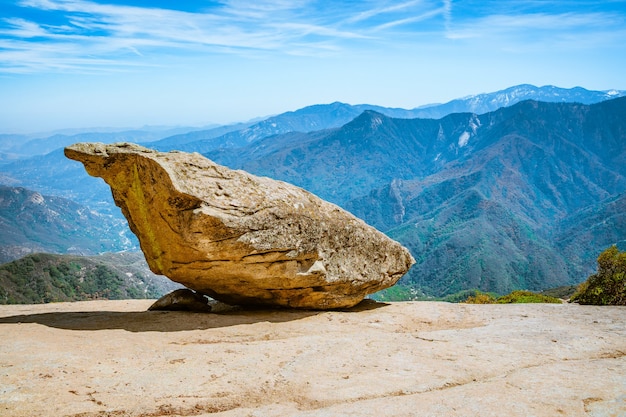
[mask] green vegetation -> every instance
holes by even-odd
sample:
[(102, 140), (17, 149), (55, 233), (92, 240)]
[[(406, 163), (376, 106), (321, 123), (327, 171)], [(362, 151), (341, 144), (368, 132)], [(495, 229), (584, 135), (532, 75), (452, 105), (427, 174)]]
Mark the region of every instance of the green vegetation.
[[(562, 303), (561, 298), (542, 293), (537, 293), (529, 291), (519, 290), (514, 291), (509, 294), (502, 296), (492, 292), (486, 293), (476, 289), (464, 290), (458, 292), (444, 297), (430, 297), (407, 285), (401, 283), (372, 295), (372, 298), (378, 301), (441, 301), (453, 303), (486, 304), (538, 303)], [(552, 290), (558, 293), (567, 293), (566, 287)]]
[(423, 293), (412, 287), (399, 283), (391, 287), (373, 294), (372, 294), (371, 298), (377, 301), (385, 302), (386, 301), (390, 302), (399, 301), (412, 301), (428, 299), (432, 299), (425, 296)]
[(490, 294), (478, 292), (478, 293), (472, 296), (469, 296), (464, 302), (464, 303), (473, 304), (492, 304), (496, 303), (496, 298)]
[(565, 286), (561, 286), (554, 288), (544, 290), (540, 292), (540, 294), (557, 298), (566, 300), (571, 298), (574, 293), (578, 290), (576, 285), (567, 285)]
[(439, 300), (452, 303), (458, 303), (465, 302), (468, 298), (472, 297), (477, 298), (475, 297), (486, 298), (484, 297), (496, 299), (498, 295), (494, 293), (484, 293), (476, 289), (471, 289), (469, 290), (463, 290), (453, 294), (444, 297)]
[(562, 303), (561, 297), (554, 296), (546, 293), (567, 294), (567, 299), (572, 292), (569, 287), (562, 287), (551, 290), (547, 290), (541, 293), (537, 293), (529, 291), (519, 290), (514, 291), (504, 296), (491, 292), (486, 293), (476, 289), (464, 290), (458, 292), (444, 297), (431, 297), (405, 284), (401, 283), (372, 295), (372, 298), (378, 301), (441, 301), (453, 303), (486, 304), (538, 303)]
[(626, 252), (619, 251), (617, 247), (613, 245), (600, 254), (597, 260), (598, 268), (598, 272), (588, 277), (587, 281), (579, 285), (577, 292), (572, 296), (571, 301), (582, 304), (595, 305), (626, 305)]
[(562, 301), (558, 298), (536, 293), (530, 291), (516, 290), (507, 295), (502, 296), (497, 298), (489, 294), (478, 292), (476, 295), (468, 297), (465, 303), (476, 304), (502, 304), (525, 303), (561, 303)]
[(518, 290), (519, 291), (514, 291), (507, 295), (500, 297), (495, 302), (499, 304), (524, 303), (554, 303), (559, 304), (563, 301), (554, 297), (549, 296), (528, 291), (524, 291)]
[(128, 266), (121, 265), (124, 255), (118, 255), (118, 259), (110, 259), (104, 256), (95, 258), (47, 254), (34, 254), (0, 266), (0, 304), (46, 303), (51, 302), (100, 299), (158, 298), (164, 291), (136, 270)]

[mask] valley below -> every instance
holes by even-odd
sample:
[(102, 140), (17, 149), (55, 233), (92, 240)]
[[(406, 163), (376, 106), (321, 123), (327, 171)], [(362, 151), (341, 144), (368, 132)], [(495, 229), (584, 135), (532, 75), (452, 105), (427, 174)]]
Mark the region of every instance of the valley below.
[(584, 306), (568, 304), (476, 305), (435, 302), (378, 303), (368, 299), (352, 309), (339, 311), (242, 310), (216, 304), (212, 313), (159, 312), (146, 310), (153, 300), (98, 301), (0, 306), (0, 415), (96, 417), (115, 416), (151, 417), (162, 416), (619, 416), (626, 413), (626, 325), (623, 308)]

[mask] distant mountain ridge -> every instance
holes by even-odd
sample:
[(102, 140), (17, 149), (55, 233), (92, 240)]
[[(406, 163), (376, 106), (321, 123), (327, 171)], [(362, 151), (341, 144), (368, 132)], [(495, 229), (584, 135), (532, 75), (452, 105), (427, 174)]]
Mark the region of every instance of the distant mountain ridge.
[[(300, 132), (304, 133), (340, 127), (349, 122), (365, 111), (374, 111), (389, 117), (406, 119), (421, 118), (439, 119), (449, 114), (466, 112), (482, 114), (529, 99), (547, 102), (576, 102), (584, 104), (592, 104), (626, 95), (626, 91), (615, 90), (603, 91), (593, 91), (578, 87), (567, 89), (551, 86), (538, 87), (527, 84), (523, 84), (492, 93), (485, 93), (454, 100), (447, 103), (428, 105), (409, 110), (365, 104), (353, 105), (339, 102), (309, 106), (295, 111), (273, 116), (239, 130), (235, 130), (220, 136), (214, 136), (214, 130), (197, 132), (187, 135), (177, 135), (176, 140), (169, 138), (146, 145), (162, 151), (175, 149), (184, 151), (205, 153), (215, 149), (241, 147), (266, 137), (292, 132)], [(202, 139), (203, 134), (209, 135)]]
[(108, 143), (128, 141), (138, 143), (152, 141), (182, 133), (190, 134), (193, 129), (188, 127), (170, 128), (153, 128), (147, 127), (143, 129), (127, 130), (115, 130), (103, 129), (90, 132), (75, 132), (70, 129), (63, 133), (56, 133), (50, 136), (9, 134), (0, 134), (0, 162), (4, 160), (18, 159), (38, 155), (42, 155), (77, 142), (103, 142)]
[(579, 87), (567, 89), (550, 85), (539, 87), (528, 84), (522, 84), (492, 93), (484, 93), (453, 100), (442, 105), (431, 105), (420, 108), (421, 112), (416, 117), (426, 117), (439, 118), (452, 113), (470, 112), (480, 114), (490, 112), (503, 107), (507, 107), (526, 100), (531, 100), (544, 102), (593, 104), (625, 96), (626, 91), (620, 90), (592, 91)]
[[(352, 105), (336, 102), (325, 105), (315, 105), (273, 116), (239, 130), (232, 131), (220, 136), (214, 136), (212, 131), (199, 132), (188, 135), (177, 135), (178, 142), (168, 138), (148, 145), (154, 148), (163, 151), (174, 149), (191, 152), (206, 152), (220, 148), (234, 148), (243, 146), (266, 137), (293, 132), (309, 132), (342, 126), (350, 121), (366, 110), (374, 110), (382, 112), (409, 114), (406, 110), (396, 109), (388, 109), (383, 107), (370, 105)], [(189, 140), (189, 137), (194, 138), (206, 134), (207, 139), (195, 140)]]
[(578, 87), (567, 89), (551, 86), (537, 87), (526, 83), (499, 91), (474, 95), (458, 99), (442, 104), (430, 104), (411, 109), (390, 108), (367, 104), (352, 105), (338, 102), (327, 104), (317, 104), (266, 118), (260, 121), (234, 124), (222, 126), (213, 126), (209, 129), (182, 127), (147, 127), (139, 129), (125, 130), (106, 128), (99, 128), (89, 131), (78, 129), (64, 131), (47, 136), (36, 135), (0, 134), (0, 163), (9, 162), (31, 156), (45, 154), (73, 143), (86, 141), (110, 143), (125, 141), (144, 144), (149, 147), (163, 151), (176, 149), (191, 152), (208, 152), (215, 149), (238, 147), (269, 136), (293, 132), (309, 132), (339, 127), (347, 123), (365, 111), (370, 110), (395, 118), (431, 118), (438, 119), (452, 113), (469, 112), (481, 114), (528, 99), (549, 102), (575, 102), (590, 104), (626, 95), (626, 90), (593, 91)]

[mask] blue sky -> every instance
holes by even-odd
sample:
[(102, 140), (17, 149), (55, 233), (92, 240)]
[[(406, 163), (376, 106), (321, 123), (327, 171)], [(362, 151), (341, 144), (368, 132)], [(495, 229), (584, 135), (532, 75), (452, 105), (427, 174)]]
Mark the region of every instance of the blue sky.
[(337, 101), (407, 108), (500, 89), (523, 83), (604, 90), (626, 88), (626, 0), (604, 1), (491, 0), (319, 1), (295, 0), (152, 1), (108, 0), (0, 0), (0, 132), (29, 132), (73, 127), (167, 125), (200, 125), (235, 122), (296, 109), (309, 105)]

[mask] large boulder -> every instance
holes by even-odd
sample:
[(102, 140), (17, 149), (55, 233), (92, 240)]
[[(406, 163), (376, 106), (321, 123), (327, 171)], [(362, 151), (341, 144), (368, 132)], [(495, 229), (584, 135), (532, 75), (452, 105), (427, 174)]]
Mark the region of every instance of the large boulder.
[(101, 177), (110, 185), (114, 199), (127, 219), (131, 229), (137, 236), (146, 259), (153, 272), (164, 275), (198, 292), (229, 304), (282, 306), (295, 308), (326, 309), (349, 307), (359, 303), (366, 295), (394, 285), (415, 261), (404, 247), (342, 209), (290, 184), (223, 167), (198, 154), (175, 152), (162, 153), (133, 144), (78, 143), (64, 149), (67, 157), (82, 162), (90, 175)]

